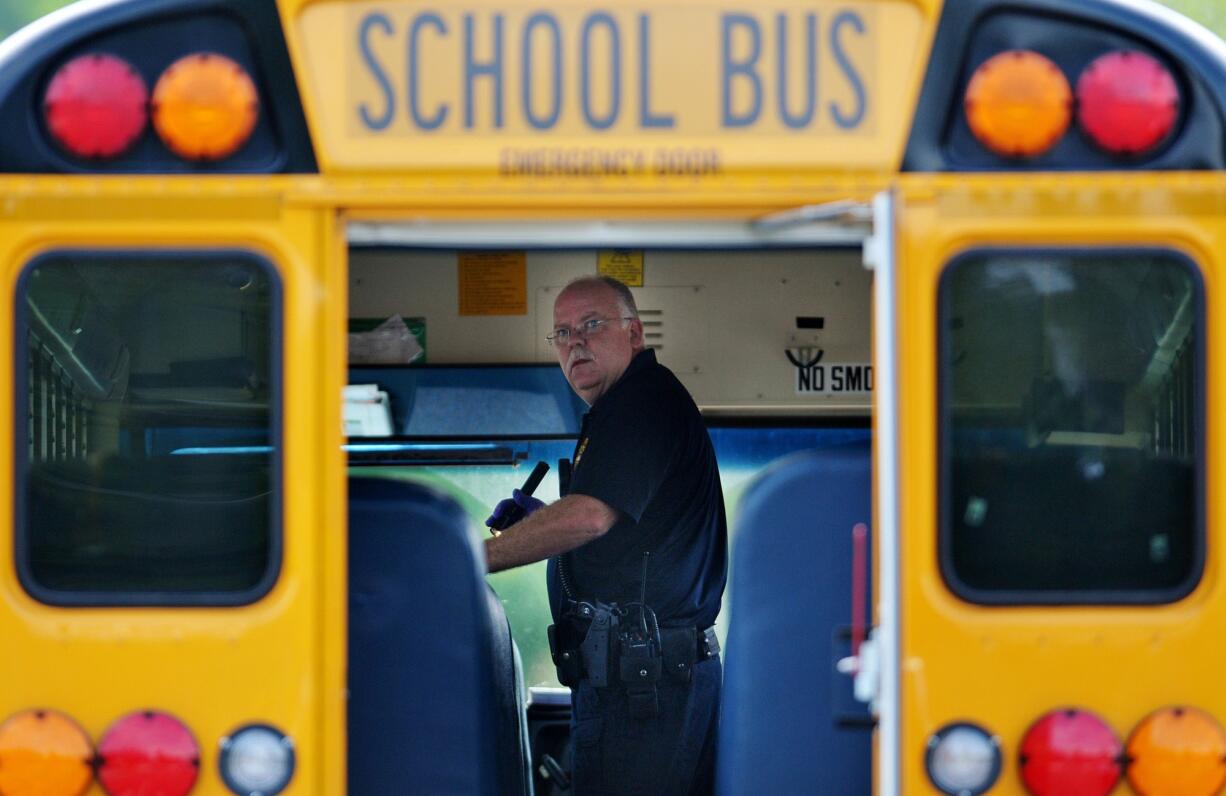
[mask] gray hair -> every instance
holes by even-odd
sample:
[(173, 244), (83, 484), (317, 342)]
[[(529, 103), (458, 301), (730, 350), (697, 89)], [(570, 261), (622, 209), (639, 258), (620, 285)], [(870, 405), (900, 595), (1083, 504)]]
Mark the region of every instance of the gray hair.
[(585, 287), (602, 285), (614, 291), (621, 306), (621, 310), (625, 316), (638, 319), (638, 312), (635, 300), (629, 287), (618, 279), (603, 275), (585, 275), (572, 280), (565, 285), (562, 292), (569, 290), (573, 287)]

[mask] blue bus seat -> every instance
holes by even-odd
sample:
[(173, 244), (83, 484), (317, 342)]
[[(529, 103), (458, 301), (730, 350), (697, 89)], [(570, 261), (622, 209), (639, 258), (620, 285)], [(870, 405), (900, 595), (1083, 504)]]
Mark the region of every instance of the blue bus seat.
[(1180, 589), (1196, 571), (1196, 476), (1192, 455), (1184, 458), (1128, 448), (1052, 444), (1019, 451), (982, 451), (952, 458), (949, 479), (950, 502), (946, 512), (948, 564), (963, 588), (1047, 594), (1057, 602), (1065, 591), (1135, 593), (1139, 587), (1165, 591)]
[(482, 549), (470, 519), (454, 500), (424, 485), (387, 479), (354, 477), (349, 479), (349, 639), (348, 792), (354, 794), (397, 793), (496, 794), (520, 796), (531, 792), (522, 692), (506, 617), (485, 581)]
[(793, 454), (770, 466), (745, 492), (738, 511), (731, 583), (724, 686), (717, 769), (718, 794), (836, 794), (854, 796), (871, 792), (871, 719), (867, 707), (851, 698), (852, 678), (835, 671), (836, 660), (849, 654), (851, 595), (852, 529), (858, 522), (869, 526), (871, 507), (871, 452), (867, 442)]
[(520, 654), (511, 634), (511, 628), (501, 601), (493, 588), (487, 586), (487, 600), (491, 621), (491, 636), (495, 682), (496, 713), (498, 722), (498, 738), (499, 768), (503, 792), (509, 794), (532, 794), (531, 754), (527, 720), (527, 696)]
[(269, 564), (270, 480), (267, 459), (250, 456), (166, 456), (144, 459), (112, 455), (89, 460), (34, 462), (28, 467), (27, 492), (21, 496), (28, 533), (29, 573), (39, 585), (68, 592), (114, 591), (119, 583), (125, 592), (189, 593), (194, 590), (218, 591), (251, 589), (259, 583)]

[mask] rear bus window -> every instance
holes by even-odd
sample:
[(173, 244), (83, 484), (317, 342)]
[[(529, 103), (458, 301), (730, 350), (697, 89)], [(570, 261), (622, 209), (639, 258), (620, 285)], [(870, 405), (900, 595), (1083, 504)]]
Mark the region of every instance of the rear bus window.
[(1172, 601), (1190, 591), (1199, 578), (1204, 551), (1200, 506), (1203, 434), (1202, 295), (1198, 272), (1184, 257), (1162, 252), (1038, 252), (976, 252), (953, 262), (942, 279), (940, 298), (940, 393), (942, 449), (941, 562), (946, 581), (961, 597), (984, 603), (1131, 603)]
[(40, 257), (22, 275), (16, 298), (17, 424), (17, 562), (23, 584), (37, 599), (56, 604), (234, 604), (253, 601), (272, 585), (280, 560), (278, 480), (279, 424), (279, 289), (272, 269), (262, 260), (245, 253), (114, 254), (67, 252)]

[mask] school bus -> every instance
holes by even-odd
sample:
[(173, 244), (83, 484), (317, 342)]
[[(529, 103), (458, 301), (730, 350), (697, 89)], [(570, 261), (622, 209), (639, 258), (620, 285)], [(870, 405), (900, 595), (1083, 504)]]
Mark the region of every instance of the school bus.
[(0, 43), (0, 260), (11, 321), (0, 325), (11, 367), (0, 367), (0, 490), (12, 510), (0, 523), (0, 794), (566, 793), (569, 693), (557, 685), (545, 645), (544, 564), (486, 578), (477, 527), (538, 460), (556, 464), (537, 494), (554, 500), (585, 407), (568, 391), (547, 344), (554, 295), (572, 278), (603, 272), (632, 285), (650, 344), (692, 393), (711, 429), (733, 522), (732, 579), (720, 625), (727, 657), (718, 780), (721, 793), (1217, 794), (1226, 780), (1226, 696), (1218, 675), (1226, 602), (1218, 544), (1226, 519), (1210, 495), (1226, 446), (1213, 408), (1226, 387), (1215, 289), (1226, 265), (1226, 43), (1145, 0), (780, 0), (774, 3), (352, 0), (84, 0)]

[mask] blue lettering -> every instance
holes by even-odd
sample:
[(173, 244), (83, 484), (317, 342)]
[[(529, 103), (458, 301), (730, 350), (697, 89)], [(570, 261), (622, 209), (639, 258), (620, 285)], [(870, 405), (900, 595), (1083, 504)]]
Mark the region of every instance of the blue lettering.
[[(561, 112), (562, 90), (561, 32), (557, 21), (550, 13), (539, 12), (530, 16), (524, 24), (522, 47), (522, 72), (521, 77), (523, 113), (532, 127), (542, 130), (551, 129), (556, 123)], [(551, 110), (543, 117), (539, 117), (534, 114), (531, 92), (533, 67), (532, 48), (532, 32), (539, 25), (545, 26), (552, 34), (552, 97)]]
[(805, 61), (806, 89), (804, 109), (800, 115), (793, 115), (788, 109), (788, 97), (787, 16), (781, 12), (777, 17), (778, 55), (778, 106), (781, 120), (790, 128), (799, 129), (808, 126), (813, 120), (816, 102), (817, 62), (816, 35), (817, 22), (815, 13), (805, 14), (806, 26), (806, 57)]
[[(589, 126), (598, 130), (609, 129), (616, 121), (619, 113), (621, 88), (620, 83), (621, 68), (620, 61), (620, 37), (616, 22), (609, 14), (602, 12), (589, 15), (582, 26), (580, 59), (581, 63), (581, 105), (583, 114)], [(590, 91), (591, 85), (590, 50), (592, 32), (598, 24), (605, 26), (609, 31), (611, 55), (610, 74), (611, 84), (609, 113), (602, 117), (598, 117), (592, 112)]]
[(843, 11), (835, 18), (830, 29), (830, 43), (836, 60), (851, 86), (856, 98), (856, 107), (852, 113), (846, 115), (834, 102), (830, 103), (830, 111), (835, 121), (841, 128), (848, 129), (856, 127), (862, 122), (866, 112), (867, 98), (863, 82), (845, 53), (840, 43), (839, 32), (844, 25), (849, 24), (859, 33), (865, 33), (865, 25), (858, 15), (849, 11)]
[(503, 127), (502, 80), (502, 49), (503, 14), (493, 14), (493, 49), (492, 60), (483, 63), (475, 62), (474, 57), (473, 33), (474, 23), (472, 14), (464, 14), (464, 74), (465, 96), (465, 127), (471, 129), (474, 125), (474, 85), (477, 78), (483, 76), (493, 78), (494, 129)]
[(446, 35), (448, 31), (444, 21), (435, 13), (424, 13), (415, 18), (410, 27), (408, 37), (408, 101), (411, 117), (418, 127), (425, 130), (438, 129), (445, 121), (449, 110), (447, 104), (441, 102), (432, 117), (425, 117), (419, 107), (419, 37), (421, 29), (427, 25), (431, 25), (442, 35)]
[[(750, 126), (756, 122), (761, 109), (762, 99), (762, 81), (755, 68), (761, 53), (761, 31), (756, 20), (750, 16), (742, 14), (725, 14), (722, 19), (722, 72), (723, 126), (729, 128)], [(732, 79), (738, 76), (748, 78), (752, 87), (752, 97), (751, 110), (743, 115), (735, 115), (732, 108)], [(732, 60), (731, 48), (733, 31), (737, 27), (748, 29), (751, 39), (750, 53), (745, 60), (737, 62)]]
[(388, 76), (376, 59), (369, 45), (369, 34), (375, 26), (381, 27), (387, 35), (393, 32), (392, 22), (384, 15), (377, 13), (369, 15), (363, 19), (359, 27), (359, 46), (363, 60), (370, 70), (373, 77), (378, 84), (384, 99), (384, 111), (378, 116), (374, 116), (364, 103), (358, 107), (359, 115), (364, 125), (370, 130), (384, 130), (390, 123), (394, 115), (395, 107), (394, 93)]
[(640, 102), (639, 111), (639, 122), (641, 128), (674, 128), (675, 120), (672, 114), (654, 115), (650, 109), (650, 40), (649, 17), (645, 14), (639, 14), (639, 31), (640, 35), (639, 52), (639, 98)]

